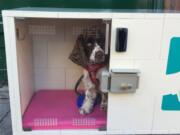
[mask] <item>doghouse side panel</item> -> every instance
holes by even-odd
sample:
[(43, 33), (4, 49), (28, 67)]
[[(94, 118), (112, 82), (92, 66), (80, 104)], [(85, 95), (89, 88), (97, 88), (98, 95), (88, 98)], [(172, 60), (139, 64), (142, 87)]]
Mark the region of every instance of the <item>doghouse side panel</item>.
[[(148, 19), (113, 19), (112, 24), (112, 30), (111, 49), (111, 58), (116, 59), (122, 60), (126, 60), (149, 59), (158, 59), (160, 54), (160, 46), (162, 30), (163, 24), (162, 26), (163, 20), (164, 19), (159, 18), (155, 19), (151, 19), (147, 18)], [(117, 28), (126, 28), (128, 29), (127, 46), (127, 51), (122, 53), (117, 52), (115, 51), (116, 39), (116, 32)]]
[(153, 128), (153, 133), (179, 134), (180, 132), (180, 127), (179, 129), (180, 121), (180, 82), (179, 84), (180, 76), (180, 29), (178, 28), (180, 23), (180, 14), (166, 14), (164, 25), (164, 30), (163, 35), (161, 57), (164, 61), (164, 67), (162, 73), (163, 71), (163, 79), (161, 82), (162, 87), (161, 88), (156, 95), (155, 117), (154, 119)]
[[(108, 108), (108, 123), (107, 125), (109, 133), (127, 134), (144, 133), (144, 134), (151, 133), (153, 119), (154, 115), (154, 111), (155, 97), (156, 91), (160, 90), (163, 71), (162, 61), (159, 61), (160, 57), (160, 53), (161, 41), (163, 25), (163, 19), (155, 18), (151, 19), (147, 18), (148, 19), (118, 19), (112, 20), (112, 29), (111, 46), (110, 69), (117, 68), (128, 69), (126, 68), (132, 69), (136, 69), (140, 70), (140, 74), (139, 87), (135, 93), (117, 94), (109, 93)], [(128, 28), (128, 32), (127, 51), (122, 53), (115, 52), (116, 29), (122, 27)]]
[(155, 95), (157, 90), (158, 92), (161, 88), (162, 82), (161, 83), (163, 73), (161, 72), (163, 67), (162, 62), (150, 60), (140, 60), (135, 62), (134, 63), (134, 67), (138, 68), (141, 72), (140, 74), (139, 87), (136, 91), (135, 93), (117, 94), (109, 93), (108, 106), (108, 128), (109, 134), (112, 130), (112, 132), (124, 134), (126, 133), (131, 134), (144, 134), (151, 133), (152, 124), (153, 122), (154, 115)]
[[(179, 82), (180, 78), (180, 74), (175, 74), (170, 76), (166, 76), (165, 73), (162, 79), (164, 80), (162, 81), (161, 82), (161, 87), (157, 93), (155, 99), (155, 106), (154, 115), (153, 128), (152, 133), (161, 134), (165, 133), (166, 134), (179, 134), (180, 132), (180, 127), (179, 129), (180, 121), (180, 110), (179, 103), (180, 105), (179, 94), (179, 90), (180, 86)], [(166, 60), (165, 62), (164, 61), (166, 67)]]
[(168, 56), (170, 46), (170, 42), (173, 37), (180, 37), (180, 29), (179, 31), (178, 26), (180, 23), (180, 18), (171, 18), (171, 19), (166, 17), (165, 21), (164, 22), (164, 27), (163, 34), (162, 43), (161, 54), (161, 58), (165, 60), (169, 57)]
[(19, 76), (20, 88), (21, 106), (21, 110), (22, 114), (23, 114), (26, 108), (29, 103), (34, 92), (34, 79), (33, 66), (33, 62), (32, 47), (31, 40), (29, 36), (27, 26), (25, 20), (16, 20), (16, 34), (17, 52), (17, 59)]

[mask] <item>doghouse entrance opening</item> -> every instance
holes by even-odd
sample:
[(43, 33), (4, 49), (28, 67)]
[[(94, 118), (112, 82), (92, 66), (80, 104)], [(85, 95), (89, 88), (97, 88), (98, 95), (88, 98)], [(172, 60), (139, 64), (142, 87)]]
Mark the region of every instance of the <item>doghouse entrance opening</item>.
[[(78, 79), (82, 74), (82, 68), (73, 63), (68, 59), (69, 55), (73, 48), (78, 35), (83, 33), (85, 31), (95, 35), (98, 30), (104, 33), (105, 44), (103, 49), (108, 53), (108, 46), (109, 30), (107, 34), (107, 28), (109, 29), (110, 24), (100, 19), (94, 19), (90, 20), (86, 19), (50, 19), (20, 18), (15, 20), (16, 30), (17, 56), (20, 87), (20, 97), (22, 117), (22, 122), (24, 130), (63, 129), (97, 129), (106, 127), (106, 118), (107, 120), (106, 112), (100, 110), (99, 105), (96, 106), (91, 114), (85, 115), (80, 115), (76, 102), (77, 96), (74, 91), (74, 87)], [(84, 89), (83, 84), (81, 84), (79, 89)]]

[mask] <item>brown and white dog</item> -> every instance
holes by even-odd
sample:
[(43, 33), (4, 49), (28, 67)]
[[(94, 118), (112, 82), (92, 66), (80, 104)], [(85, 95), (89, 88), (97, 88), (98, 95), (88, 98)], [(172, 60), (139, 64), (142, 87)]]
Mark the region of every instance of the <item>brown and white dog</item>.
[(101, 104), (100, 106), (102, 110), (106, 110), (107, 106), (107, 94), (102, 92), (103, 91), (99, 89), (99, 78), (101, 73), (104, 68), (106, 68), (107, 60), (105, 53), (103, 49), (104, 45), (104, 42), (99, 42), (104, 40), (97, 41), (99, 40), (93, 37), (85, 37), (82, 35), (80, 35), (77, 39), (76, 44), (69, 58), (75, 63), (79, 65), (84, 68), (83, 72), (84, 76), (83, 77), (83, 81), (85, 89), (85, 98), (81, 107), (79, 111), (80, 111), (80, 114), (88, 114), (92, 112), (94, 104), (96, 98), (98, 93), (102, 94), (101, 95)]

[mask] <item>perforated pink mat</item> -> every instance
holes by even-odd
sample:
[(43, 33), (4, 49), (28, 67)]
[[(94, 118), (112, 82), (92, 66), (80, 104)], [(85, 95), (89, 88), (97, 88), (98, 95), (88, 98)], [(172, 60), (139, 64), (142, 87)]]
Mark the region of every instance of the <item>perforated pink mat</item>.
[(78, 109), (76, 105), (76, 96), (73, 90), (41, 90), (34, 94), (34, 95), (29, 105), (24, 114), (23, 119), (23, 128), (35, 130), (46, 129), (93, 129), (102, 128), (106, 126), (106, 113), (100, 110), (98, 105), (95, 107), (93, 112), (91, 114), (87, 115), (80, 115)]

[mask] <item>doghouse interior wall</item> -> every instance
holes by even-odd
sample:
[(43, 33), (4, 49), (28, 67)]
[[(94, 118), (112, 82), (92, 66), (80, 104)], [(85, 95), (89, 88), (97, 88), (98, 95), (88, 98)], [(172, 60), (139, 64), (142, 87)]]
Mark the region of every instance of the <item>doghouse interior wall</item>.
[(23, 114), (33, 95), (34, 91), (35, 84), (34, 83), (34, 79), (33, 60), (33, 55), (32, 57), (33, 52), (33, 48), (31, 38), (28, 33), (28, 30), (26, 22), (23, 20), (16, 20), (16, 34), (17, 54), (18, 66), (19, 82), (21, 102), (21, 113)]
[[(105, 24), (102, 23), (102, 20), (98, 20), (94, 19), (93, 20), (63, 19), (17, 19), (16, 21), (17, 37), (18, 66), (20, 83), (21, 105), (22, 114), (23, 114), (34, 92), (35, 91), (43, 89), (73, 89), (77, 80), (82, 74), (82, 68), (78, 66), (72, 62), (68, 59), (69, 55), (73, 48), (78, 35), (82, 33), (83, 29), (96, 28), (94, 27), (102, 28), (102, 31), (105, 30)], [(79, 88), (83, 88), (82, 84)]]
[[(73, 63), (68, 59), (69, 55), (71, 52), (75, 43), (75, 37), (73, 40), (73, 34), (71, 30), (72, 26), (73, 23), (66, 23), (62, 21), (52, 20), (54, 21), (48, 20), (41, 20), (35, 21), (31, 20), (30, 23), (29, 27), (31, 27), (30, 34), (32, 35), (33, 49), (34, 68), (35, 76), (35, 88), (36, 90), (43, 89), (73, 89), (74, 85), (78, 78), (82, 73), (82, 69), (78, 66)], [(35, 28), (38, 27), (38, 29)]]

